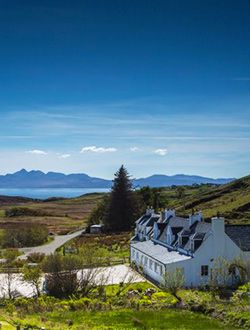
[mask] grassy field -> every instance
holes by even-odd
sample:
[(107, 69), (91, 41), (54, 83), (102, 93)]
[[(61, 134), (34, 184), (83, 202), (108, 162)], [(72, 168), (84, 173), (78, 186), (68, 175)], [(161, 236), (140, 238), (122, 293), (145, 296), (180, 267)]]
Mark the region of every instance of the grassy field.
[[(60, 199), (44, 201), (33, 201), (27, 200), (16, 203), (12, 197), (9, 202), (1, 203), (0, 208), (0, 230), (9, 227), (17, 228), (27, 223), (38, 223), (47, 225), (50, 231), (56, 233), (66, 233), (76, 229), (85, 225), (88, 217), (91, 212), (103, 195), (104, 194), (89, 194), (77, 198), (67, 199)], [(26, 215), (9, 217), (5, 217), (5, 211), (13, 208), (14, 207), (22, 207), (41, 212), (42, 215)], [(45, 215), (42, 214), (44, 212)]]
[[(75, 312), (71, 311), (61, 312), (52, 312), (44, 313), (42, 317), (37, 314), (31, 315), (27, 315), (22, 318), (18, 317), (14, 317), (14, 322), (20, 322), (23, 326), (27, 325), (41, 327), (52, 330), (60, 330), (73, 329), (77, 330), (90, 329), (144, 329), (167, 329), (196, 330), (223, 329), (232, 330), (237, 328), (224, 324), (220, 321), (214, 320), (206, 316), (188, 311), (165, 310), (161, 311), (151, 311), (149, 310), (135, 311), (127, 309), (120, 309), (122, 310), (108, 311), (85, 312), (81, 311)], [(3, 330), (16, 329), (16, 327), (4, 324)], [(70, 320), (72, 320), (73, 325), (69, 326), (71, 324)]]

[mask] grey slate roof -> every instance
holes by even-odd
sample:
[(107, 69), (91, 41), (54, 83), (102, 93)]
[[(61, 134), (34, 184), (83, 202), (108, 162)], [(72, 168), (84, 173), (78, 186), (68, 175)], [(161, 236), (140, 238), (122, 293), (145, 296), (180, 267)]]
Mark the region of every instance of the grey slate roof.
[(239, 248), (243, 251), (250, 251), (250, 225), (226, 225), (225, 227), (225, 231), (226, 233)]
[(172, 251), (165, 247), (159, 244), (156, 244), (150, 240), (147, 241), (132, 243), (132, 247), (147, 255), (164, 264), (167, 264), (191, 259), (191, 257), (180, 253), (180, 252), (176, 251)]
[(169, 225), (172, 227), (180, 227), (187, 228), (189, 225), (189, 220), (187, 218), (177, 217), (171, 217), (168, 222), (168, 226)]

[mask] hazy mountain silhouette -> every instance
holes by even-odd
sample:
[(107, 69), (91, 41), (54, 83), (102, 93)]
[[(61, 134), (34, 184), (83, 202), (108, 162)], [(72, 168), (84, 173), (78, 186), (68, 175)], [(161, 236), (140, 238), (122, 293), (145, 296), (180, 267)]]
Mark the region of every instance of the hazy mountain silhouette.
[[(37, 170), (27, 171), (23, 169), (15, 173), (4, 175), (0, 175), (0, 188), (108, 188), (112, 186), (112, 180), (108, 180), (100, 178), (91, 177), (86, 174), (71, 174), (67, 175), (62, 173), (50, 172), (46, 173)], [(163, 175), (153, 175), (149, 177), (136, 179), (134, 181), (134, 186), (147, 186), (156, 187), (178, 185), (188, 185), (205, 183), (222, 184), (230, 182), (234, 180), (233, 178), (222, 178), (214, 179), (205, 177), (179, 174), (171, 176)]]

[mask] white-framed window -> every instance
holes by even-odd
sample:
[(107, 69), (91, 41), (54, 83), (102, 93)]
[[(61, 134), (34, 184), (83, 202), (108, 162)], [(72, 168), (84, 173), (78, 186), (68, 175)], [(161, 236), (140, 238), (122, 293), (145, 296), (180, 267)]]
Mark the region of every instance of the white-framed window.
[(145, 256), (144, 261), (144, 265), (147, 266), (148, 261), (148, 257)]
[(149, 260), (149, 267), (152, 271), (153, 266), (153, 262), (150, 258)]
[(139, 260), (139, 252), (136, 252), (136, 259)]
[(202, 265), (201, 268), (201, 276), (208, 276), (209, 272), (209, 266), (207, 265)]

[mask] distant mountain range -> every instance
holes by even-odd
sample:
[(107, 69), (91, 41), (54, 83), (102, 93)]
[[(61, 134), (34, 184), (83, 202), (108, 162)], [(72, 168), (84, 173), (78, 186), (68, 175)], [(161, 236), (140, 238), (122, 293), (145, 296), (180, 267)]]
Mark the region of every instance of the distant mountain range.
[[(28, 171), (23, 169), (15, 173), (4, 175), (0, 175), (0, 188), (110, 188), (112, 185), (112, 180), (108, 180), (89, 176), (86, 174), (69, 174), (69, 175), (53, 172), (44, 173), (41, 171), (34, 171), (36, 170)], [(180, 174), (171, 176), (163, 175), (153, 175), (149, 177), (137, 179), (133, 180), (134, 186), (139, 187), (147, 186), (154, 187), (159, 187), (177, 185), (186, 185), (210, 183), (213, 184), (223, 184), (228, 183), (234, 180), (234, 178), (221, 178), (215, 179), (204, 177)]]

